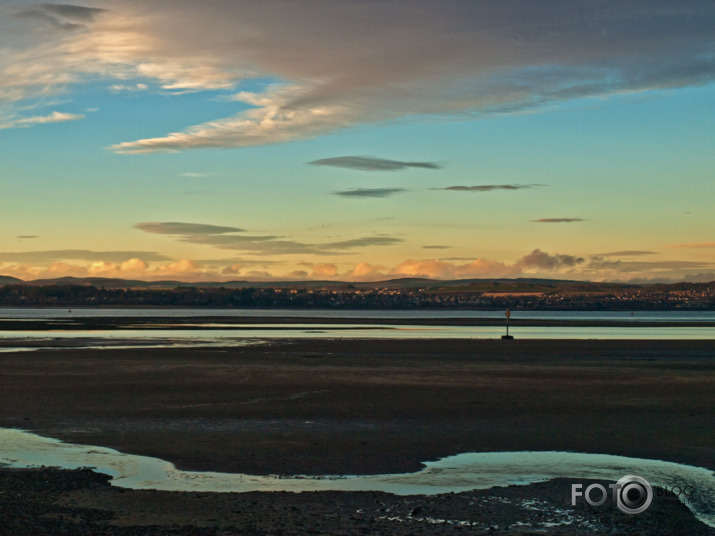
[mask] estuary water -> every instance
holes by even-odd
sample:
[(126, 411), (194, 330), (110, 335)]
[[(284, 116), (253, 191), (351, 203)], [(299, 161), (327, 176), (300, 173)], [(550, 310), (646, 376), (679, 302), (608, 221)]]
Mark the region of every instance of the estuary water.
[[(393, 326), (385, 324), (365, 326), (336, 325), (291, 324), (287, 325), (237, 325), (224, 329), (151, 329), (12, 331), (0, 331), (0, 342), (4, 339), (19, 342), (56, 341), (59, 346), (66, 346), (68, 342), (74, 342), (78, 346), (116, 346), (122, 341), (132, 340), (144, 346), (241, 346), (249, 343), (275, 339), (298, 339), (302, 338), (355, 339), (481, 339), (498, 338), (504, 334), (504, 328), (491, 326)], [(510, 329), (510, 335), (520, 339), (589, 339), (702, 340), (715, 339), (715, 327), (523, 327)]]
[[(191, 308), (71, 308), (16, 308), (0, 308), (0, 320), (6, 319), (49, 320), (80, 318), (135, 318), (139, 319), (156, 317), (171, 318), (222, 317), (236, 319), (257, 317), (268, 318), (299, 318), (370, 319), (503, 319), (505, 314), (504, 310), (474, 310), (402, 309), (398, 310), (384, 309), (286, 309), (264, 308), (229, 309)], [(715, 311), (705, 310), (680, 310), (662, 311), (644, 310), (622, 311), (559, 311), (511, 310), (512, 318), (564, 321), (675, 322), (688, 323), (715, 323)]]
[[(149, 346), (243, 345), (252, 341), (287, 338), (423, 339), (428, 338), (470, 339), (499, 338), (505, 333), (505, 325), (494, 324), (494, 320), (504, 319), (504, 311), (409, 310), (243, 309), (116, 309), (84, 308), (70, 310), (62, 308), (2, 308), (0, 316), (7, 329), (0, 330), (0, 340), (27, 341), (29, 347), (35, 341), (57, 341), (65, 345), (71, 340), (79, 346), (86, 343), (98, 348), (103, 340), (110, 346), (117, 346), (121, 340), (133, 340)], [(715, 339), (715, 311), (512, 311), (510, 333), (517, 339)], [(136, 323), (126, 322), (115, 329), (82, 329), (82, 322), (90, 319), (136, 319)], [(38, 331), (15, 329), (13, 323), (23, 321), (49, 321), (51, 328)], [(492, 325), (463, 326), (450, 324), (459, 319), (468, 320), (490, 320)], [(514, 326), (514, 320), (537, 320), (545, 323), (537, 326)], [(165, 323), (148, 325), (142, 322), (150, 318), (161, 318)], [(583, 325), (583, 322), (618, 322), (619, 325)], [(278, 322), (285, 318), (295, 319), (295, 323)], [(403, 325), (399, 321), (428, 322)], [(261, 318), (262, 324), (250, 320)]]
[[(109, 448), (67, 443), (17, 429), (0, 429), (0, 465), (11, 467), (29, 467), (46, 466), (68, 468), (90, 467), (113, 477), (111, 483), (116, 486), (134, 489), (153, 489), (171, 491), (227, 492), (274, 491), (304, 492), (311, 491), (378, 491), (401, 495), (429, 495), (491, 488), (497, 486), (522, 485), (546, 481), (557, 477), (617, 481), (626, 475), (635, 474), (646, 478), (651, 485), (688, 491), (677, 496), (701, 521), (715, 528), (715, 475), (709, 469), (663, 461), (609, 455), (566, 452), (512, 452), (466, 453), (424, 463), (424, 469), (413, 473), (379, 475), (325, 476), (297, 476), (255, 475), (231, 473), (181, 471), (169, 462), (155, 458), (125, 454)], [(571, 489), (564, 487), (564, 497), (570, 497)]]

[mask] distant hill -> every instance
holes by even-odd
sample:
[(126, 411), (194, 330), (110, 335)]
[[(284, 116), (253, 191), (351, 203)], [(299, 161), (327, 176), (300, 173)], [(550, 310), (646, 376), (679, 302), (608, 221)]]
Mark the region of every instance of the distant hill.
[(227, 288), (231, 289), (250, 288), (340, 288), (371, 289), (378, 288), (401, 289), (427, 288), (434, 290), (476, 291), (491, 286), (527, 285), (554, 286), (567, 284), (592, 285), (600, 285), (595, 283), (560, 280), (518, 278), (514, 279), (475, 279), (441, 280), (425, 278), (401, 278), (372, 282), (314, 281), (249, 281), (241, 280), (221, 282), (185, 282), (174, 280), (148, 281), (113, 278), (90, 277), (86, 278), (66, 277), (25, 281), (11, 276), (0, 276), (0, 285), (19, 284), (30, 286), (49, 286), (58, 285), (89, 286), (108, 289), (129, 288), (156, 288), (171, 289), (179, 287), (206, 288)]
[[(327, 288), (344, 286), (349, 283), (337, 281), (279, 281), (275, 282), (249, 281), (203, 282), (186, 282), (175, 280), (148, 281), (113, 278), (89, 277), (85, 278), (67, 277), (48, 279), (41, 279), (25, 281), (9, 276), (0, 276), (0, 285), (19, 284), (30, 286), (51, 286), (55, 285), (88, 286), (108, 289), (131, 288), (156, 288), (171, 289), (179, 287), (206, 288), (229, 288), (233, 289), (240, 288)], [(370, 288), (374, 284), (367, 284)], [(360, 283), (355, 285), (364, 285)]]
[(137, 280), (128, 280), (116, 278), (87, 278), (63, 277), (61, 278), (32, 280), (23, 282), (23, 284), (30, 286), (74, 285), (77, 286), (91, 286), (99, 288), (125, 288), (148, 287), (153, 285), (148, 282)]
[(24, 283), (23, 280), (10, 276), (4, 276), (0, 275), (0, 285), (17, 284), (19, 284)]
[(358, 290), (377, 289), (425, 289), (431, 292), (505, 292), (518, 290), (527, 291), (538, 291), (557, 290), (561, 292), (589, 292), (639, 287), (661, 288), (674, 290), (694, 288), (704, 283), (653, 284), (611, 283), (539, 278), (513, 278), (440, 280), (427, 278), (400, 278), (371, 282), (355, 282), (322, 280), (312, 281), (254, 281), (238, 280), (222, 282), (186, 282), (174, 280), (149, 281), (112, 278), (90, 277), (85, 278), (67, 277), (26, 281), (14, 277), (0, 275), (0, 286), (9, 285), (22, 285), (40, 287), (58, 285), (63, 286), (67, 285), (113, 289), (131, 288), (136, 289), (215, 288), (238, 289), (248, 288), (267, 289), (272, 288), (295, 289), (354, 289)]

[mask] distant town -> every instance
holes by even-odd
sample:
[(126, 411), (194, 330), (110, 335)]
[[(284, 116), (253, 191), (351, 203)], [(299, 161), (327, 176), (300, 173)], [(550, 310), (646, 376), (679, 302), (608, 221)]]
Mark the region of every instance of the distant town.
[(68, 278), (26, 282), (3, 276), (0, 280), (0, 306), (38, 307), (42, 306), (61, 307), (203, 307), (226, 308), (305, 308), (348, 309), (493, 309), (504, 308), (540, 310), (657, 310), (690, 309), (715, 310), (715, 282), (640, 285), (528, 279), (438, 281), (426, 279), (401, 279), (369, 283), (353, 283), (301, 281), (295, 282), (259, 282), (237, 281), (218, 283), (184, 283), (176, 281), (145, 282), (95, 278), (89, 279)]

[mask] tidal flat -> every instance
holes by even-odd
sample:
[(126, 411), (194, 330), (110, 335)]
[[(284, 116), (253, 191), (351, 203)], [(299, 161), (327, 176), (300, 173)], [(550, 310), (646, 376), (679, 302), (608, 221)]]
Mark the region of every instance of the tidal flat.
[[(715, 341), (492, 340), (488, 339), (416, 340), (276, 340), (267, 344), (221, 348), (52, 349), (0, 354), (0, 426), (28, 430), (46, 437), (164, 459), (181, 469), (268, 475), (356, 475), (416, 472), (424, 462), (467, 452), (560, 451), (606, 454), (670, 461), (714, 470)], [(27, 497), (50, 513), (32, 517), (27, 534), (49, 531), (53, 521), (77, 525), (75, 533), (163, 533), (189, 534), (272, 533), (490, 533), (525, 534), (546, 530), (549, 534), (617, 533), (713, 533), (679, 501), (660, 501), (643, 514), (628, 516), (612, 508), (571, 507), (570, 484), (564, 480), (432, 496), (398, 496), (377, 492), (342, 492), (214, 494), (126, 490), (107, 485), (105, 476), (90, 477), (81, 471), (2, 469), (3, 478), (26, 482), (3, 488), (4, 504), (16, 504), (12, 489), (27, 486)], [(69, 494), (29, 483), (41, 471), (48, 481), (79, 488)], [(28, 519), (15, 508), (3, 508), (6, 524)]]

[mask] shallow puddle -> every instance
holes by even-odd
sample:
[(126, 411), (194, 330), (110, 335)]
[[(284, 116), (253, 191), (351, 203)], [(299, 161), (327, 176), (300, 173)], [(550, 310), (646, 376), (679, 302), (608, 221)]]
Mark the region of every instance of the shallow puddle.
[[(669, 462), (609, 455), (565, 452), (512, 452), (466, 453), (423, 464), (426, 468), (413, 473), (380, 475), (326, 476), (302, 476), (254, 475), (212, 472), (180, 471), (170, 462), (154, 458), (125, 454), (109, 448), (67, 443), (16, 429), (0, 429), (0, 464), (11, 467), (27, 467), (46, 466), (68, 468), (90, 467), (113, 477), (112, 485), (134, 489), (153, 489), (171, 491), (230, 492), (269, 491), (378, 491), (401, 495), (429, 495), (513, 485), (524, 485), (557, 478), (596, 479), (617, 481), (625, 475), (636, 474), (645, 477), (651, 485), (683, 490), (687, 487), (691, 493), (679, 497), (701, 521), (715, 528), (715, 475), (708, 469)], [(564, 491), (566, 500), (570, 500), (570, 489)]]

